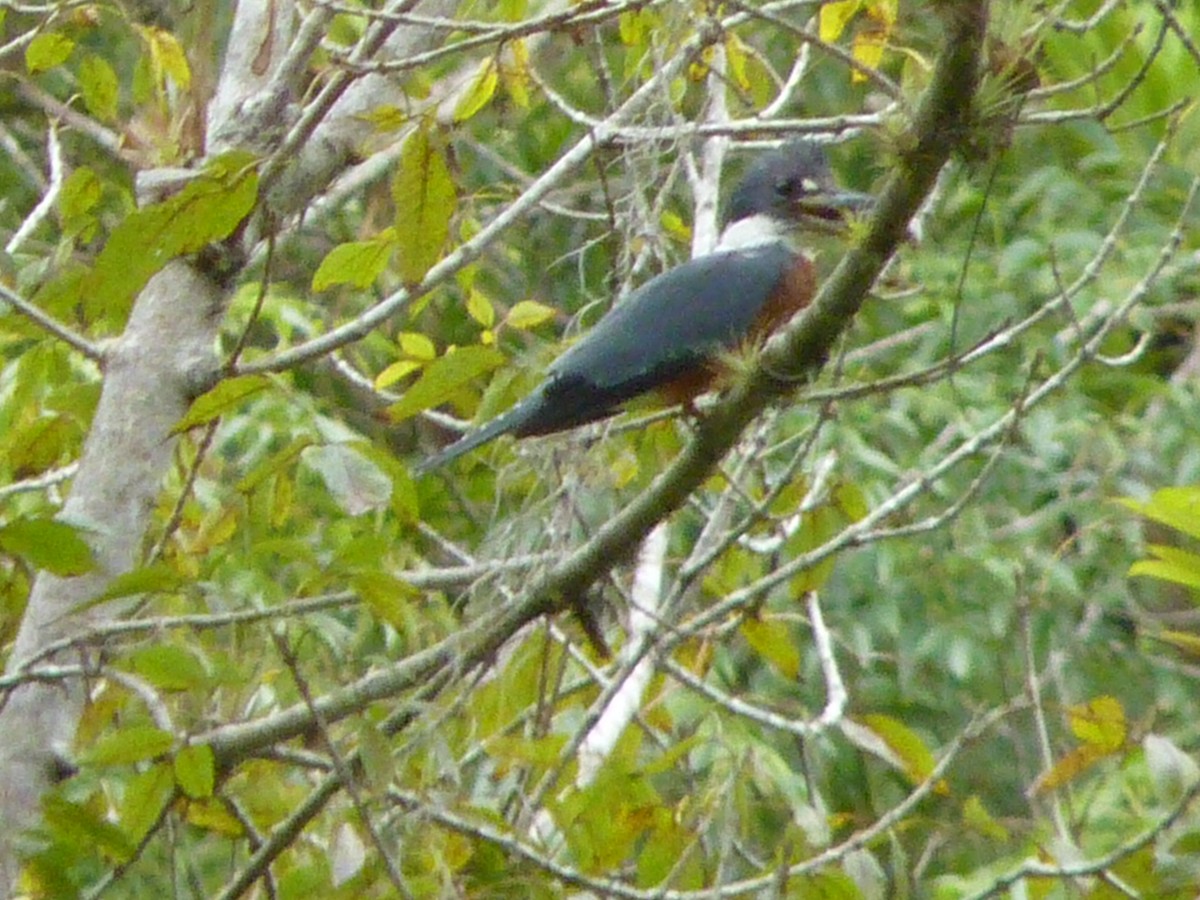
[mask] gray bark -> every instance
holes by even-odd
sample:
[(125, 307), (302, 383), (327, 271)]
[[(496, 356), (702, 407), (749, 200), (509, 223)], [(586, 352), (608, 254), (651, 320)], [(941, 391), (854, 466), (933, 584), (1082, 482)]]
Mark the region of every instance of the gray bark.
[[(62, 518), (87, 528), (97, 565), (93, 573), (68, 579), (41, 573), (35, 582), (7, 669), (9, 674), (20, 672), (47, 645), (78, 634), (95, 622), (112, 619), (122, 612), (121, 604), (99, 605), (79, 613), (79, 606), (102, 592), (113, 577), (136, 566), (161, 483), (176, 445), (169, 431), (187, 409), (196, 390), (213, 372), (221, 295), (214, 283), (186, 262), (174, 261), (151, 280), (139, 297), (125, 332), (108, 350), (103, 391)], [(70, 748), (85, 699), (86, 685), (80, 678), (55, 682), (25, 684), (10, 694), (0, 716), (0, 831), (0, 891), (12, 890), (18, 870), (14, 844), (20, 832), (37, 823), (40, 799), (69, 761)], [(82, 651), (69, 651), (41, 660), (39, 664), (68, 665), (86, 662)]]

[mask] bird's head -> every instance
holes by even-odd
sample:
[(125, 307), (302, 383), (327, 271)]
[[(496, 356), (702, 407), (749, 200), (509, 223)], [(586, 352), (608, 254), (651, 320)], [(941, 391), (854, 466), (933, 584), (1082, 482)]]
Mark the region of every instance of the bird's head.
[(803, 231), (833, 233), (844, 231), (848, 214), (867, 211), (874, 205), (874, 198), (869, 195), (840, 189), (834, 181), (822, 146), (803, 139), (788, 142), (778, 149), (762, 156), (748, 169), (731, 196), (723, 216), (721, 245), (737, 246)]

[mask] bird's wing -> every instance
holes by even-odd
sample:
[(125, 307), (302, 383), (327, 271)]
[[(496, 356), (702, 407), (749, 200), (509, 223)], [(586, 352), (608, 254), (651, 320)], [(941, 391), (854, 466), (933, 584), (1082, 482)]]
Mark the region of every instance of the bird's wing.
[(660, 275), (632, 293), (549, 367), (547, 376), (567, 381), (582, 380), (601, 393), (623, 395), (616, 402), (623, 402), (668, 380), (723, 349), (734, 347), (750, 335), (764, 307), (794, 259), (793, 251), (780, 243), (763, 247), (718, 253), (698, 258)]
[(465, 436), (416, 468), (420, 473), (444, 464), (504, 433), (527, 436), (552, 433), (602, 419), (619, 411), (627, 401), (667, 384), (707, 363), (722, 349), (735, 347), (751, 334), (763, 309), (795, 258), (791, 250), (782, 244), (703, 256), (664, 273), (629, 295), (548, 368), (546, 379), (536, 390), (503, 415)]

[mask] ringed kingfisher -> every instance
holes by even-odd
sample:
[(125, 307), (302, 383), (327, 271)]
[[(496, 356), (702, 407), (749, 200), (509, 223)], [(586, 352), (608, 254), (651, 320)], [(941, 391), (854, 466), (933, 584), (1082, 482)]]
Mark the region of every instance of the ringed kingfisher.
[(521, 437), (545, 435), (600, 420), (620, 412), (626, 403), (644, 395), (654, 395), (666, 405), (688, 404), (711, 387), (721, 373), (721, 354), (761, 341), (811, 301), (817, 287), (813, 260), (792, 241), (799, 231), (837, 232), (844, 224), (845, 212), (869, 208), (871, 196), (837, 189), (821, 146), (806, 140), (793, 140), (757, 159), (736, 188), (724, 212), (720, 239), (715, 250), (663, 273), (629, 294), (548, 367), (543, 383), (507, 411), (416, 465), (417, 475), (443, 465), (506, 433)]

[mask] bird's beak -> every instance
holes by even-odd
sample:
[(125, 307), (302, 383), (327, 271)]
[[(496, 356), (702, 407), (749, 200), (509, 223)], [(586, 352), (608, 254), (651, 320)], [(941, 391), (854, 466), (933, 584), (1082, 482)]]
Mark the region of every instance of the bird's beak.
[(798, 201), (797, 210), (803, 226), (813, 230), (829, 232), (839, 232), (845, 229), (851, 215), (869, 212), (874, 207), (876, 200), (872, 195), (852, 191), (833, 190), (806, 196)]

